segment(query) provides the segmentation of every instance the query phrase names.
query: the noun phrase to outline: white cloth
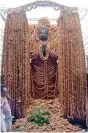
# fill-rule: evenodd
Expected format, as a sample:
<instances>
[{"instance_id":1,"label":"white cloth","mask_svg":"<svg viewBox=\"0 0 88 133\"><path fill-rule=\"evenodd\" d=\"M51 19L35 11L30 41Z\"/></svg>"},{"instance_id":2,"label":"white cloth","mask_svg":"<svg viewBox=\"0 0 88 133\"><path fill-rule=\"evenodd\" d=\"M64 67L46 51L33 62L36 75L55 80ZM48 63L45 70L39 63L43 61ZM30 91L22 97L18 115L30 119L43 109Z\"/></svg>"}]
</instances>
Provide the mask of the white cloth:
<instances>
[{"instance_id":1,"label":"white cloth","mask_svg":"<svg viewBox=\"0 0 88 133\"><path fill-rule=\"evenodd\" d=\"M7 132L11 130L12 123L12 119L5 119L6 129Z\"/></svg>"},{"instance_id":2,"label":"white cloth","mask_svg":"<svg viewBox=\"0 0 88 133\"><path fill-rule=\"evenodd\" d=\"M1 102L3 106L3 114L5 115L5 119L6 131L10 131L11 129L12 123L12 119L11 110L10 106L6 97L2 98L1 97Z\"/></svg>"},{"instance_id":3,"label":"white cloth","mask_svg":"<svg viewBox=\"0 0 88 133\"><path fill-rule=\"evenodd\" d=\"M3 114L3 110L1 109L2 107L1 100L0 102L0 131L2 132L6 132L6 127L5 120L5 116Z\"/></svg>"},{"instance_id":4,"label":"white cloth","mask_svg":"<svg viewBox=\"0 0 88 133\"><path fill-rule=\"evenodd\" d=\"M11 113L11 109L7 99L6 97L2 98L1 97L1 101L3 105L3 114L5 115L5 119L11 119L12 117Z\"/></svg>"},{"instance_id":5,"label":"white cloth","mask_svg":"<svg viewBox=\"0 0 88 133\"><path fill-rule=\"evenodd\" d=\"M2 132L6 132L7 130L6 131L6 126L4 116L2 113L0 116L1 123L0 124L0 131Z\"/></svg>"}]
</instances>

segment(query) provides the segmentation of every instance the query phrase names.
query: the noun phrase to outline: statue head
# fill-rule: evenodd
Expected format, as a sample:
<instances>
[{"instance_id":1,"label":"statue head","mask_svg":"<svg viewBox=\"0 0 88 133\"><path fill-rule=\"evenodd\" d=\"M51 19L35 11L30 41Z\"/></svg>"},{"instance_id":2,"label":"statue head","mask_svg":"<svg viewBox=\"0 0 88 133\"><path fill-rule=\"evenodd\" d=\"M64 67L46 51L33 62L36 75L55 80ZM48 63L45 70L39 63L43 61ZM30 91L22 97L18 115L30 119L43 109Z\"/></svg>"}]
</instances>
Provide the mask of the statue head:
<instances>
[{"instance_id":1,"label":"statue head","mask_svg":"<svg viewBox=\"0 0 88 133\"><path fill-rule=\"evenodd\" d=\"M46 27L39 27L38 31L39 35L39 39L42 41L44 41L48 40L48 28Z\"/></svg>"},{"instance_id":2,"label":"statue head","mask_svg":"<svg viewBox=\"0 0 88 133\"><path fill-rule=\"evenodd\" d=\"M42 17L44 18L41 18L38 22L38 32L39 38L42 42L42 54L45 58L46 54L46 42L48 39L48 34L49 30L48 32L50 26L50 22L49 22L48 18Z\"/></svg>"}]
</instances>

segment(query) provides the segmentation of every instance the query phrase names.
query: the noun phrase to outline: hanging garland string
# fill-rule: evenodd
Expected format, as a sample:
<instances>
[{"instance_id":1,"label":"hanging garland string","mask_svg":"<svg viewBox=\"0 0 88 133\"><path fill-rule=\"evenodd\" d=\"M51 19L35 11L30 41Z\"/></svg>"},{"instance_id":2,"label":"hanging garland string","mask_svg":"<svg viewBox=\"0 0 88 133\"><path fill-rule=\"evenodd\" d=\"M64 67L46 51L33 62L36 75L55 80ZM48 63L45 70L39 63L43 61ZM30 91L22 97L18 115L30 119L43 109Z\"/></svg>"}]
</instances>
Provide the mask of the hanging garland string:
<instances>
[{"instance_id":1,"label":"hanging garland string","mask_svg":"<svg viewBox=\"0 0 88 133\"><path fill-rule=\"evenodd\" d=\"M86 96L85 92L86 88L85 89L86 84L86 80L85 73L86 73L85 66L85 61L84 57L85 57L83 45L81 32L79 16L78 17L78 13L74 12L72 12L71 8L68 8L61 12L61 14L62 14L60 19L59 20L59 25L58 23L59 28L60 28L58 32L60 33L58 37L59 39L58 45L60 45L60 47L58 50L59 63L60 65L58 69L59 76L58 77L58 82L60 90L60 94L59 96L60 100L63 105L64 109L64 116L67 117L75 117L84 118L83 112L85 107ZM62 78L62 79L60 78L61 76ZM61 72L62 70L62 74Z\"/></svg>"},{"instance_id":2,"label":"hanging garland string","mask_svg":"<svg viewBox=\"0 0 88 133\"><path fill-rule=\"evenodd\" d=\"M28 25L26 17L26 15L22 10L18 12L13 12L13 13L7 16L6 26L5 27L4 43L4 47L3 56L4 54L3 63L4 61L3 67L4 83L9 89L9 93L10 91L11 96L15 101L15 109L17 109L19 98L21 101L21 113L23 117L25 114L26 108L27 108L29 104L30 90L30 71L29 66L30 68L29 59L29 32Z\"/></svg>"}]
</instances>

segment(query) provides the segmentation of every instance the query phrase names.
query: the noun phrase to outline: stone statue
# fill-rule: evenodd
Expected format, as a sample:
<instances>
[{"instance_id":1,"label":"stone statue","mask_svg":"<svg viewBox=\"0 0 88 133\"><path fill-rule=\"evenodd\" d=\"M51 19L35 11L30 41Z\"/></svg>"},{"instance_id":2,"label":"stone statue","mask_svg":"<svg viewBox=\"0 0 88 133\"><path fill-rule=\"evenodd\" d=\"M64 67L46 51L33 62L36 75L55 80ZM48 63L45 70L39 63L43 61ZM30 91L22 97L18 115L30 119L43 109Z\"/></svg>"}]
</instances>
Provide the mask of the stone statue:
<instances>
[{"instance_id":1,"label":"stone statue","mask_svg":"<svg viewBox=\"0 0 88 133\"><path fill-rule=\"evenodd\" d=\"M39 29L39 38L42 42L42 54L45 58L46 54L46 42L48 39L48 29L46 27L42 27L40 28Z\"/></svg>"}]
</instances>

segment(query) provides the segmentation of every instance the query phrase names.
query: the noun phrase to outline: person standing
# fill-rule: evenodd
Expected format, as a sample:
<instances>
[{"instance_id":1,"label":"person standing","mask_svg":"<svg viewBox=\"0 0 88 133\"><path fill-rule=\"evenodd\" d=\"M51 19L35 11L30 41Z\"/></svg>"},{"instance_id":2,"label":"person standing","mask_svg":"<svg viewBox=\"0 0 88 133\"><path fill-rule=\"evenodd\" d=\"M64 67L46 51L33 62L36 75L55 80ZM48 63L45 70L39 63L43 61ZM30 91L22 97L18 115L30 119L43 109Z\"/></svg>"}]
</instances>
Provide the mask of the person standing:
<instances>
[{"instance_id":1,"label":"person standing","mask_svg":"<svg viewBox=\"0 0 88 133\"><path fill-rule=\"evenodd\" d=\"M6 132L6 127L5 120L5 116L3 114L3 104L1 102L1 97L0 100L0 131L2 132Z\"/></svg>"},{"instance_id":2,"label":"person standing","mask_svg":"<svg viewBox=\"0 0 88 133\"><path fill-rule=\"evenodd\" d=\"M8 100L9 98L11 100L10 96L7 94L7 88L3 85L1 85L1 101L3 105L3 114L5 117L6 130L7 132L11 130L12 122L12 117L11 110Z\"/></svg>"}]
</instances>

